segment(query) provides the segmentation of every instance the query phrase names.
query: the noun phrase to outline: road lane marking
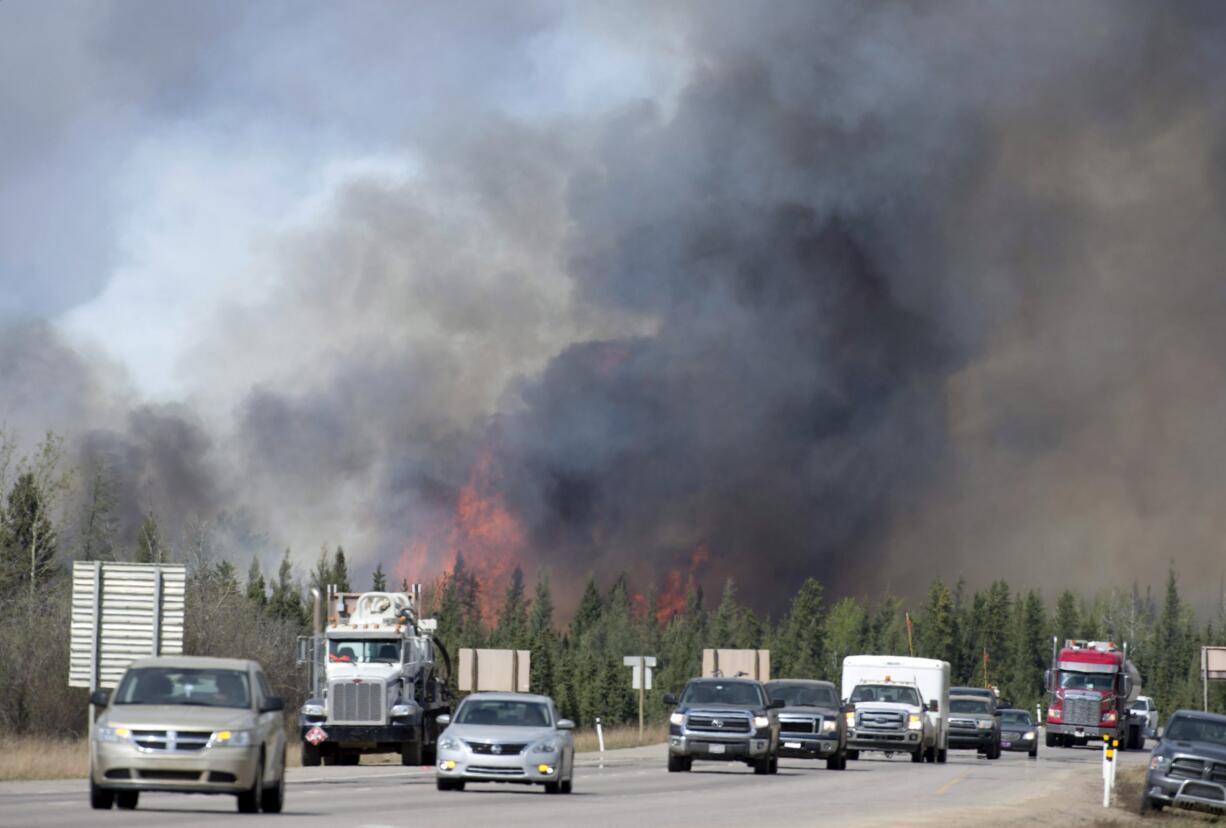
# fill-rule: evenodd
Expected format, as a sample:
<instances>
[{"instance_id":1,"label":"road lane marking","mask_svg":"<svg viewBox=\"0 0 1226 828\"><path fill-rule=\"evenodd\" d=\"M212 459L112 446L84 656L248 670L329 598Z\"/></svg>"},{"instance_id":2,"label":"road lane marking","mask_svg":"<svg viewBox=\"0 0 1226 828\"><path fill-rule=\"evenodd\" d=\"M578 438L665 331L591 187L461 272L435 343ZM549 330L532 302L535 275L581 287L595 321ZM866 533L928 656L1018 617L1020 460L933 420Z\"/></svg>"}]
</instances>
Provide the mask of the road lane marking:
<instances>
[{"instance_id":1,"label":"road lane marking","mask_svg":"<svg viewBox=\"0 0 1226 828\"><path fill-rule=\"evenodd\" d=\"M936 795L944 795L957 784L966 778L972 773L968 770L951 780L947 783L936 790Z\"/></svg>"}]
</instances>

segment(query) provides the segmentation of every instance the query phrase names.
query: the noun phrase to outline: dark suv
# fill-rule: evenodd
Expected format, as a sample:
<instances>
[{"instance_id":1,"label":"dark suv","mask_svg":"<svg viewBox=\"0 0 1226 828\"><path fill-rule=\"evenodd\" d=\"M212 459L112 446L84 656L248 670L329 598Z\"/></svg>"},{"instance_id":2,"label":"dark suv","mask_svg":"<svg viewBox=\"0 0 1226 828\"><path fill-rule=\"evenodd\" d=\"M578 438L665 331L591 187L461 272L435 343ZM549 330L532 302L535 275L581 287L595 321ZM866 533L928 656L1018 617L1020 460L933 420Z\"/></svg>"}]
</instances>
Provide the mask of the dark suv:
<instances>
[{"instance_id":1,"label":"dark suv","mask_svg":"<svg viewBox=\"0 0 1226 828\"><path fill-rule=\"evenodd\" d=\"M1142 799L1142 811L1159 810L1169 805L1221 813L1226 810L1226 716L1189 710L1178 710L1159 733L1157 745L1152 752Z\"/></svg>"},{"instance_id":2,"label":"dark suv","mask_svg":"<svg viewBox=\"0 0 1226 828\"><path fill-rule=\"evenodd\" d=\"M670 716L668 771L673 772L690 771L694 759L721 761L741 761L751 766L757 774L772 774L777 772L779 744L779 724L776 712L784 703L770 700L763 684L755 680L739 678L696 678L688 682L679 700L672 694L665 694L664 704L678 706Z\"/></svg>"},{"instance_id":3,"label":"dark suv","mask_svg":"<svg viewBox=\"0 0 1226 828\"><path fill-rule=\"evenodd\" d=\"M951 688L950 692L948 717L949 725L949 749L972 749L992 760L999 759L1001 755L1001 732L994 697L962 692L964 688Z\"/></svg>"},{"instance_id":4,"label":"dark suv","mask_svg":"<svg viewBox=\"0 0 1226 828\"><path fill-rule=\"evenodd\" d=\"M780 728L780 756L790 758L826 759L828 770L842 770L846 769L846 723L838 692L833 683L813 680L776 680L765 683L770 700L785 703L778 713Z\"/></svg>"}]
</instances>

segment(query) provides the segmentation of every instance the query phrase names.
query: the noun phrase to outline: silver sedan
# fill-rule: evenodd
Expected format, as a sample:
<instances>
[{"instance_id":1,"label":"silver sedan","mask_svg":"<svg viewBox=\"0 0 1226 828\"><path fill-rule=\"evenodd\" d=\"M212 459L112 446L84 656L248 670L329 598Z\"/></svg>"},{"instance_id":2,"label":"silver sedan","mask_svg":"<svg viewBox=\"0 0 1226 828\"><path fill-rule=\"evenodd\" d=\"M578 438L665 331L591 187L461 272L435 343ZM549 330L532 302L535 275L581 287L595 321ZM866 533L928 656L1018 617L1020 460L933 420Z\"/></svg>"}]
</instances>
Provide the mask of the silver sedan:
<instances>
[{"instance_id":1,"label":"silver sedan","mask_svg":"<svg viewBox=\"0 0 1226 828\"><path fill-rule=\"evenodd\" d=\"M437 788L442 791L463 791L466 782L502 782L543 785L547 793L570 793L572 789L574 757L573 722L559 717L553 700L546 696L512 693L477 693L464 698L453 716L438 716L438 723L446 727L439 738L437 752Z\"/></svg>"}]
</instances>

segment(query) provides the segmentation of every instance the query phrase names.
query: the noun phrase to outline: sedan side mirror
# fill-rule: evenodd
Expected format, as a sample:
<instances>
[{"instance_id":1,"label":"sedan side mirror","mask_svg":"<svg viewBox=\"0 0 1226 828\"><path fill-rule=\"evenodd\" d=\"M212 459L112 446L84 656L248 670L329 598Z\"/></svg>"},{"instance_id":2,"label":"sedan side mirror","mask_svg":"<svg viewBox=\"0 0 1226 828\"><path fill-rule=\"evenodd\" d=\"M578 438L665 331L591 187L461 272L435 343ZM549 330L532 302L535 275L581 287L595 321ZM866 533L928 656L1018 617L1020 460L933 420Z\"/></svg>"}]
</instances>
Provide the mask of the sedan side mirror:
<instances>
[{"instance_id":1,"label":"sedan side mirror","mask_svg":"<svg viewBox=\"0 0 1226 828\"><path fill-rule=\"evenodd\" d=\"M931 712L940 712L940 707L939 700L933 700L929 701L928 710Z\"/></svg>"},{"instance_id":2,"label":"sedan side mirror","mask_svg":"<svg viewBox=\"0 0 1226 828\"><path fill-rule=\"evenodd\" d=\"M666 693L663 697L662 701L664 705L669 706L674 706L678 703L677 699L675 695L671 693Z\"/></svg>"},{"instance_id":3,"label":"sedan side mirror","mask_svg":"<svg viewBox=\"0 0 1226 828\"><path fill-rule=\"evenodd\" d=\"M436 717L436 721L438 725L442 726L446 726L450 724L451 720L451 716L447 714L441 714Z\"/></svg>"},{"instance_id":4,"label":"sedan side mirror","mask_svg":"<svg viewBox=\"0 0 1226 828\"><path fill-rule=\"evenodd\" d=\"M556 729L560 731L571 731L575 729L575 725L574 721L567 719L559 719L556 725Z\"/></svg>"},{"instance_id":5,"label":"sedan side mirror","mask_svg":"<svg viewBox=\"0 0 1226 828\"><path fill-rule=\"evenodd\" d=\"M781 699L776 699L769 701L766 709L779 709L784 708L786 704L785 700Z\"/></svg>"},{"instance_id":6,"label":"sedan side mirror","mask_svg":"<svg viewBox=\"0 0 1226 828\"><path fill-rule=\"evenodd\" d=\"M268 696L264 701L260 708L260 713L278 712L284 710L285 705L283 697Z\"/></svg>"},{"instance_id":7,"label":"sedan side mirror","mask_svg":"<svg viewBox=\"0 0 1226 828\"><path fill-rule=\"evenodd\" d=\"M110 693L110 691L105 689L99 689L92 692L90 696L90 704L100 707L104 707L108 704Z\"/></svg>"}]
</instances>

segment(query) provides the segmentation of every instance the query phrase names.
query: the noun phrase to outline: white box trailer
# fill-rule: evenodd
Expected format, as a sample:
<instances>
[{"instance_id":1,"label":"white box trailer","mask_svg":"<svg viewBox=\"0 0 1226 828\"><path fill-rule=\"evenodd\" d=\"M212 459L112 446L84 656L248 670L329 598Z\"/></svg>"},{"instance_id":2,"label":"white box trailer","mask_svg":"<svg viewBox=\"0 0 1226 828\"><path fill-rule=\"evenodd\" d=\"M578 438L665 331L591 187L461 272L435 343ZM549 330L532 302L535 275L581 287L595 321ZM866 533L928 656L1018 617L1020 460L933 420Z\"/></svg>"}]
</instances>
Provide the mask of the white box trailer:
<instances>
[{"instance_id":1,"label":"white box trailer","mask_svg":"<svg viewBox=\"0 0 1226 828\"><path fill-rule=\"evenodd\" d=\"M918 687L930 731L935 736L933 760L942 762L948 748L948 717L950 674L950 663L941 660L898 656L861 655L844 658L841 691L844 702L850 702L853 692L858 685L873 684L909 684ZM935 711L930 708L933 701L937 702ZM855 704L858 711L861 705Z\"/></svg>"}]
</instances>

